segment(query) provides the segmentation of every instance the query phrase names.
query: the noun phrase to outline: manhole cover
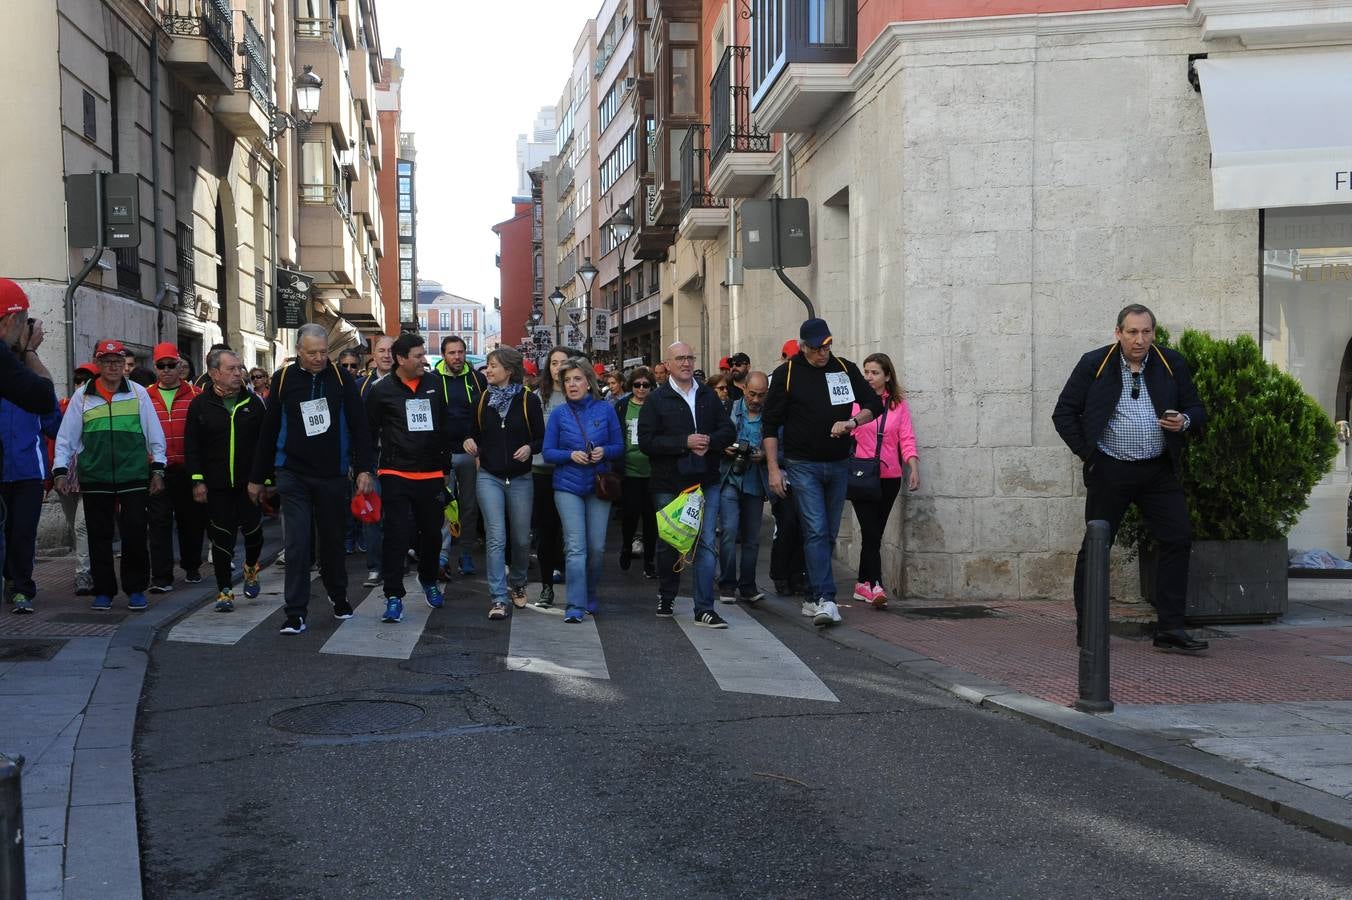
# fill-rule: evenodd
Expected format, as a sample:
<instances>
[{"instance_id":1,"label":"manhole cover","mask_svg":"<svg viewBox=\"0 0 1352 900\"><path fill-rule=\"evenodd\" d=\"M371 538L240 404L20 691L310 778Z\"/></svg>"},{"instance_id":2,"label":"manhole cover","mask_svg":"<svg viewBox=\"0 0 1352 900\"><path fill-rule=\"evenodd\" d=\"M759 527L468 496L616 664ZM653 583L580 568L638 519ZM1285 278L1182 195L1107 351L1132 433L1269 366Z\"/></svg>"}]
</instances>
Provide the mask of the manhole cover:
<instances>
[{"instance_id":1,"label":"manhole cover","mask_svg":"<svg viewBox=\"0 0 1352 900\"><path fill-rule=\"evenodd\" d=\"M448 626L443 628L429 629L424 632L424 638L429 638L451 642L492 640L505 633L504 632L489 628L470 626Z\"/></svg>"},{"instance_id":2,"label":"manhole cover","mask_svg":"<svg viewBox=\"0 0 1352 900\"><path fill-rule=\"evenodd\" d=\"M971 619L993 617L994 613L989 607L977 605L962 605L958 606L914 607L899 607L898 611L905 615L916 617L943 619Z\"/></svg>"},{"instance_id":3,"label":"manhole cover","mask_svg":"<svg viewBox=\"0 0 1352 900\"><path fill-rule=\"evenodd\" d=\"M65 640L0 640L0 661L9 662L38 661L50 660L65 644Z\"/></svg>"},{"instance_id":4,"label":"manhole cover","mask_svg":"<svg viewBox=\"0 0 1352 900\"><path fill-rule=\"evenodd\" d=\"M453 676L473 676L498 673L507 671L506 659L503 655L479 652L461 652L459 653L434 654L415 657L400 664L401 669L422 674Z\"/></svg>"},{"instance_id":5,"label":"manhole cover","mask_svg":"<svg viewBox=\"0 0 1352 900\"><path fill-rule=\"evenodd\" d=\"M297 733L317 735L354 735L384 732L408 725L423 718L426 712L421 706L403 702L354 700L350 701L334 701L304 705L283 710L272 715L268 721L272 727Z\"/></svg>"},{"instance_id":6,"label":"manhole cover","mask_svg":"<svg viewBox=\"0 0 1352 900\"><path fill-rule=\"evenodd\" d=\"M106 613L61 613L50 616L49 621L61 623L76 624L98 624L103 625L120 623L126 618L126 614L118 614Z\"/></svg>"}]
</instances>

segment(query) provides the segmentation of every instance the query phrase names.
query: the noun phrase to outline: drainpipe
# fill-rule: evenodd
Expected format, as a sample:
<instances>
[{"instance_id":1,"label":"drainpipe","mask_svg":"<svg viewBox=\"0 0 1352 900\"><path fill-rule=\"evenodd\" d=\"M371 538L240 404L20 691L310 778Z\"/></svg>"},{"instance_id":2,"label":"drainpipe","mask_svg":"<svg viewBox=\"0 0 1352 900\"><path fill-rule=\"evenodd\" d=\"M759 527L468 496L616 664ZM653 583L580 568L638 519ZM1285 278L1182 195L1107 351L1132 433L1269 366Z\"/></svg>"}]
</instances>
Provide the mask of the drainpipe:
<instances>
[{"instance_id":1,"label":"drainpipe","mask_svg":"<svg viewBox=\"0 0 1352 900\"><path fill-rule=\"evenodd\" d=\"M780 196L786 198L792 197L792 184L791 161L788 138L789 140L789 133L781 133L781 185Z\"/></svg>"},{"instance_id":2,"label":"drainpipe","mask_svg":"<svg viewBox=\"0 0 1352 900\"><path fill-rule=\"evenodd\" d=\"M164 300L168 292L165 270L163 240L162 189L160 167L161 143L161 125L159 49L159 26L153 28L150 43L150 76L151 134L152 141L151 174L153 197L153 253L156 276L156 287L154 302L157 312L157 341L163 341Z\"/></svg>"}]
</instances>

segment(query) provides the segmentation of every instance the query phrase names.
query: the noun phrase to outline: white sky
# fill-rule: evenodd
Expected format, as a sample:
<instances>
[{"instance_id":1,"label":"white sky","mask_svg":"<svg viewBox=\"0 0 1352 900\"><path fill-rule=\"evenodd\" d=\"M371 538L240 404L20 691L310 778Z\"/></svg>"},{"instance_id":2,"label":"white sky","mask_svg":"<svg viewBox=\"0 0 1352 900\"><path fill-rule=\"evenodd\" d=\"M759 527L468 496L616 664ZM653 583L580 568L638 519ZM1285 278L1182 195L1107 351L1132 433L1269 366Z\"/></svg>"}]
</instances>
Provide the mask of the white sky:
<instances>
[{"instance_id":1,"label":"white sky","mask_svg":"<svg viewBox=\"0 0 1352 900\"><path fill-rule=\"evenodd\" d=\"M490 0L486 3L469 3L462 0L376 0L382 53L389 58L401 47L405 77L403 85L403 130L417 133L418 277L439 281L450 292L482 302L491 310L493 297L500 295L499 273L493 262L499 243L490 226L512 216L511 197L517 192L516 137L531 132L539 107L555 105L571 71L573 47L587 19L599 11L602 0Z\"/></svg>"}]
</instances>

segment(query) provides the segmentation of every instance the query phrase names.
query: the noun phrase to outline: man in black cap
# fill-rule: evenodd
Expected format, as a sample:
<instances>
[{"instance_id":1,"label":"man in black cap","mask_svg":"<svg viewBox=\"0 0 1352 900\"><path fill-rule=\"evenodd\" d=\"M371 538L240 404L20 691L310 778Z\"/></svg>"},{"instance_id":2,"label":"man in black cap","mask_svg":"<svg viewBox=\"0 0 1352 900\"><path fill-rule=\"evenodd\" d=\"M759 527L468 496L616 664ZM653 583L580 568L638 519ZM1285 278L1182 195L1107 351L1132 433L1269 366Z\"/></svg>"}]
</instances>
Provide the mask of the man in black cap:
<instances>
[{"instance_id":1,"label":"man in black cap","mask_svg":"<svg viewBox=\"0 0 1352 900\"><path fill-rule=\"evenodd\" d=\"M832 555L846 496L849 457L855 443L848 438L856 427L866 424L882 413L882 402L863 377L856 365L831 353L832 336L828 324L821 318L807 319L800 328L801 350L782 364L773 375L763 417L763 442L770 490L781 499L787 495L786 484L791 483L802 526L811 597L803 602L802 615L811 617L819 628L841 621L836 602ZM786 466L779 466L780 427ZM850 415L856 402L862 407L858 414Z\"/></svg>"},{"instance_id":2,"label":"man in black cap","mask_svg":"<svg viewBox=\"0 0 1352 900\"><path fill-rule=\"evenodd\" d=\"M729 373L728 392L730 404L742 399L744 395L745 384L750 368L750 357L745 352L737 352L729 357Z\"/></svg>"}]
</instances>

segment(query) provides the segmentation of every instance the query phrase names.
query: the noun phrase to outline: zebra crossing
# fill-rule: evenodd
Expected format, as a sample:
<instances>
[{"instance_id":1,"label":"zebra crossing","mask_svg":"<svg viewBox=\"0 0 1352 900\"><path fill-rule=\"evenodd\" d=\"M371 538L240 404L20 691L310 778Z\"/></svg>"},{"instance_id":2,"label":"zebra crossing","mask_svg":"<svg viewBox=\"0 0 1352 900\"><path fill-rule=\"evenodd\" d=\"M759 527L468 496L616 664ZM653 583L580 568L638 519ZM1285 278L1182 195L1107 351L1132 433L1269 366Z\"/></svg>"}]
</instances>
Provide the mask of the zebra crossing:
<instances>
[{"instance_id":1,"label":"zebra crossing","mask_svg":"<svg viewBox=\"0 0 1352 900\"><path fill-rule=\"evenodd\" d=\"M830 688L785 644L741 606L720 605L720 614L730 622L727 630L712 630L693 624L693 600L689 596L676 598L676 633L683 634L722 691L825 702L840 702ZM551 678L611 679L600 629L590 615L581 623L565 625L555 612L529 608L517 610L501 625L509 630L506 663L508 669ZM415 575L406 577L404 619L399 623L380 622L385 605L384 588L376 587L355 607L353 618L340 622L318 651L323 654L394 660L411 660L435 611L425 604ZM281 572L270 578L265 571L260 596L253 601L236 596L234 613L216 613L209 602L174 626L166 638L172 642L220 646L237 645L279 611L281 603Z\"/></svg>"}]
</instances>

